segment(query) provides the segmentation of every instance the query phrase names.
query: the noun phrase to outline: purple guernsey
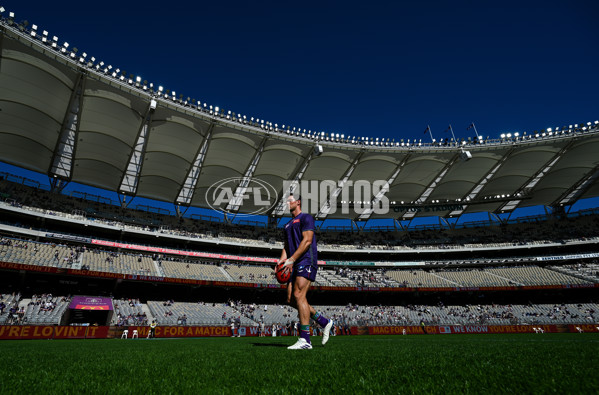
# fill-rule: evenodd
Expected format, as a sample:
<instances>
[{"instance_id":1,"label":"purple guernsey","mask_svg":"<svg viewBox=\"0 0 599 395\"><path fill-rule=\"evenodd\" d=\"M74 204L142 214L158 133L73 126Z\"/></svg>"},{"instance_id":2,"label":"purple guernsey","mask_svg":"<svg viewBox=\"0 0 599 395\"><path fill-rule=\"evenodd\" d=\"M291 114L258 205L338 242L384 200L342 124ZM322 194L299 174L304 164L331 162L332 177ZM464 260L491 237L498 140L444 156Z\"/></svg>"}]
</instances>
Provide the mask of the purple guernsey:
<instances>
[{"instance_id":1,"label":"purple guernsey","mask_svg":"<svg viewBox=\"0 0 599 395\"><path fill-rule=\"evenodd\" d=\"M288 222L285 226L285 250L287 254L287 257L291 257L298 248L303 238L303 231L315 231L315 226L314 219L310 214L304 213L300 213L299 215ZM295 268L302 266L311 266L317 269L317 246L316 235L314 234L311 244L307 251L295 262L294 267Z\"/></svg>"}]
</instances>

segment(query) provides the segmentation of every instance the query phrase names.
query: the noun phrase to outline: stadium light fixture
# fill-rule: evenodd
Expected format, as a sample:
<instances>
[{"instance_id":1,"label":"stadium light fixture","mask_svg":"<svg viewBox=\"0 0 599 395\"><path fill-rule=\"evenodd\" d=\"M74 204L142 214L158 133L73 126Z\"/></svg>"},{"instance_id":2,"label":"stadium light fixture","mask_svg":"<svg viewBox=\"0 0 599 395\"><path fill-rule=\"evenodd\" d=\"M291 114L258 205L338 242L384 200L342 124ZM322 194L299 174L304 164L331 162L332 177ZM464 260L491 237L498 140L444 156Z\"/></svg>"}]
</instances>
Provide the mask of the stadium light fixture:
<instances>
[{"instance_id":1,"label":"stadium light fixture","mask_svg":"<svg viewBox=\"0 0 599 395\"><path fill-rule=\"evenodd\" d=\"M5 10L5 8L1 6L0 7L0 14L4 12Z\"/></svg>"}]
</instances>

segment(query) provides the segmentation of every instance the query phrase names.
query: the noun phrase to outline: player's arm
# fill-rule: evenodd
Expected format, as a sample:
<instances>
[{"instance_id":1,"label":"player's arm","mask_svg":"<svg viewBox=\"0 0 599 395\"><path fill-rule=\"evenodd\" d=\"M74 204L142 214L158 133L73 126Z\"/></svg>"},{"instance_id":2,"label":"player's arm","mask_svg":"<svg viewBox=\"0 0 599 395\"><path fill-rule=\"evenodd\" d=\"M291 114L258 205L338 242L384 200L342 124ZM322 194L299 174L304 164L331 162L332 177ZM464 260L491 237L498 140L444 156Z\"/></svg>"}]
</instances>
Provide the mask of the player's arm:
<instances>
[{"instance_id":1,"label":"player's arm","mask_svg":"<svg viewBox=\"0 0 599 395\"><path fill-rule=\"evenodd\" d=\"M292 256L288 259L286 263L290 263L292 264L302 256L309 248L312 242L314 235L314 230L307 230L302 232L302 239L297 249Z\"/></svg>"},{"instance_id":2,"label":"player's arm","mask_svg":"<svg viewBox=\"0 0 599 395\"><path fill-rule=\"evenodd\" d=\"M285 262L287 259L287 253L285 248L283 248L281 253L280 260L279 258L278 264Z\"/></svg>"}]
</instances>

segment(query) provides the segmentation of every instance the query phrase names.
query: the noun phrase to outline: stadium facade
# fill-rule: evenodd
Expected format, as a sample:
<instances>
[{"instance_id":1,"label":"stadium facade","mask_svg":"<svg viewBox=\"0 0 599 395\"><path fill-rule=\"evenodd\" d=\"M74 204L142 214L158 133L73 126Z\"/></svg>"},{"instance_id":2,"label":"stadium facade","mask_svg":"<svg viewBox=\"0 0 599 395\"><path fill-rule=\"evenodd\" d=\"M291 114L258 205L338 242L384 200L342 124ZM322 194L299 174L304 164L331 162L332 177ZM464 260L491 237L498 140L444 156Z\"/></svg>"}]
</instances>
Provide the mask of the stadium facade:
<instances>
[{"instance_id":1,"label":"stadium facade","mask_svg":"<svg viewBox=\"0 0 599 395\"><path fill-rule=\"evenodd\" d=\"M308 131L228 111L163 89L82 53L46 33L2 13L0 27L0 161L49 176L48 190L14 174L1 174L1 210L3 242L0 257L3 293L24 294L33 301L33 294L79 294L141 300L147 307L158 301L221 303L231 299L274 306L283 296L270 271L281 247L277 227L288 216L283 203L289 194L301 194L319 223L339 219L352 220L351 231L320 231L322 275L314 290L316 303L369 306L363 314L376 316L374 306L399 306L380 315L401 315L417 326L417 317L439 325L455 322L413 306L427 306L433 310L442 305L571 305L568 316L553 314L560 323L595 324L599 224L596 210L570 214L569 209L580 199L599 197L598 175L599 121L585 122L499 138L446 139L429 143L385 140ZM61 192L69 181L101 188L119 195L119 205L80 195L64 196ZM144 197L172 204L176 216L126 207L132 197ZM468 322L526 322L523 306L521 315L474 314ZM184 215L188 206L220 211L225 221L206 221ZM509 219L515 209L540 205L547 207L547 217ZM461 215L483 212L497 224L456 224ZM245 226L233 223L247 214L268 217L268 227ZM439 217L440 227L410 229L410 220L430 216ZM259 322L254 312L236 303L229 313L242 315L248 326ZM393 226L382 232L364 227L370 220L393 219ZM165 323L171 322L157 304L150 313ZM64 313L43 323L75 323ZM346 320L359 324L355 314ZM203 324L216 325L209 316ZM105 317L107 323L115 323L115 317Z\"/></svg>"}]
</instances>

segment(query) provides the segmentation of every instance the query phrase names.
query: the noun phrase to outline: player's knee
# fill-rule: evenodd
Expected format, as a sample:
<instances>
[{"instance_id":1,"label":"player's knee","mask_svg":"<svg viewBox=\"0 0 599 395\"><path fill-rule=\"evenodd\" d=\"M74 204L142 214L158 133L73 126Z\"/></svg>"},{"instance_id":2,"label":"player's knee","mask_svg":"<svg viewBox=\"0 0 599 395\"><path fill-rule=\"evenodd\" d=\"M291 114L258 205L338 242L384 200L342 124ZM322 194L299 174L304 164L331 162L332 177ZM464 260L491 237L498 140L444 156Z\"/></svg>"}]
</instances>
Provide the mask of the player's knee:
<instances>
[{"instance_id":1,"label":"player's knee","mask_svg":"<svg viewBox=\"0 0 599 395\"><path fill-rule=\"evenodd\" d=\"M305 299L305 293L300 290L294 290L293 293L293 298L296 303L298 303L303 300Z\"/></svg>"}]
</instances>

